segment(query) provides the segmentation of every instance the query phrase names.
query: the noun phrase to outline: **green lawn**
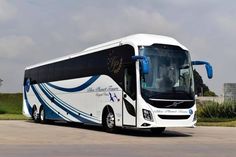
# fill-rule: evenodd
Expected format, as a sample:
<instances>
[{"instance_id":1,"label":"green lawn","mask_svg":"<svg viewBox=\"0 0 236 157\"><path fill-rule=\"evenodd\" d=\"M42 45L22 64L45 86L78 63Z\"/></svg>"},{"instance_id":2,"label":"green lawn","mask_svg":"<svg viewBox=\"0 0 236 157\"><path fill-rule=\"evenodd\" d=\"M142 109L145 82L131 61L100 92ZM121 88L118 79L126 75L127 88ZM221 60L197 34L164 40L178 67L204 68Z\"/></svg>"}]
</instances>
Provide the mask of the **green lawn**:
<instances>
[{"instance_id":1,"label":"green lawn","mask_svg":"<svg viewBox=\"0 0 236 157\"><path fill-rule=\"evenodd\" d=\"M22 95L21 93L11 94L1 94L0 92L0 114L7 114L5 113L12 114L21 114L22 112Z\"/></svg>"},{"instance_id":2,"label":"green lawn","mask_svg":"<svg viewBox=\"0 0 236 157\"><path fill-rule=\"evenodd\" d=\"M236 120L232 121L228 121L220 122L199 122L198 121L197 126L213 126L228 127L236 127Z\"/></svg>"},{"instance_id":3,"label":"green lawn","mask_svg":"<svg viewBox=\"0 0 236 157\"><path fill-rule=\"evenodd\" d=\"M232 127L236 127L236 118L226 119L228 118L198 118L198 120L197 125L200 126L221 126Z\"/></svg>"},{"instance_id":4,"label":"green lawn","mask_svg":"<svg viewBox=\"0 0 236 157\"><path fill-rule=\"evenodd\" d=\"M22 115L22 95L21 93L7 94L0 93L0 121L1 119L8 120L20 120L25 119L27 118Z\"/></svg>"},{"instance_id":5,"label":"green lawn","mask_svg":"<svg viewBox=\"0 0 236 157\"><path fill-rule=\"evenodd\" d=\"M0 120L26 120L29 119L21 114L0 114Z\"/></svg>"}]
</instances>

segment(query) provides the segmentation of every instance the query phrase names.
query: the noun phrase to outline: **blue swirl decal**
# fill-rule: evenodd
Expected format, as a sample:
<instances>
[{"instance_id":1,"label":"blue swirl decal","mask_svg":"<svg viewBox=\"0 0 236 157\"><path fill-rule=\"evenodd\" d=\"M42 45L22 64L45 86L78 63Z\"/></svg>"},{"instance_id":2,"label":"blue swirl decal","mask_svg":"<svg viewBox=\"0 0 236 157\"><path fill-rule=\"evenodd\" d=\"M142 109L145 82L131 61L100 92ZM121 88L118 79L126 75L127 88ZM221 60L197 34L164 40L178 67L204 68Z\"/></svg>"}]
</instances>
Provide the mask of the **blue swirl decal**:
<instances>
[{"instance_id":1,"label":"blue swirl decal","mask_svg":"<svg viewBox=\"0 0 236 157\"><path fill-rule=\"evenodd\" d=\"M60 120L65 119L69 121L71 119L69 119L61 114L57 114L60 112L56 111L56 109L49 105L42 97L33 85L31 87L36 97L43 107L44 107L46 118ZM51 114L46 114L46 113L50 113Z\"/></svg>"},{"instance_id":2,"label":"blue swirl decal","mask_svg":"<svg viewBox=\"0 0 236 157\"><path fill-rule=\"evenodd\" d=\"M96 124L98 123L94 122L84 115L80 113L79 114L74 112L69 109L62 103L55 98L55 99L52 103L59 107L60 108L64 111L66 112L81 122L86 123L92 124ZM38 84L38 85L41 90L49 100L53 100L52 99L54 96L45 89L44 88L42 85Z\"/></svg>"},{"instance_id":3,"label":"blue swirl decal","mask_svg":"<svg viewBox=\"0 0 236 157\"><path fill-rule=\"evenodd\" d=\"M53 98L54 102L56 101L66 107L72 111L78 113L76 114L80 114L88 118L98 121L100 121L100 120L93 116L91 116L91 115L80 110L79 110L71 105L67 103L58 97L51 91L47 88L46 84L42 83L44 84L41 84L39 85L40 89L45 90L51 97L51 101Z\"/></svg>"},{"instance_id":4,"label":"blue swirl decal","mask_svg":"<svg viewBox=\"0 0 236 157\"><path fill-rule=\"evenodd\" d=\"M28 78L25 83L25 88L26 92L29 92L30 88L30 79Z\"/></svg>"},{"instance_id":5,"label":"blue swirl decal","mask_svg":"<svg viewBox=\"0 0 236 157\"><path fill-rule=\"evenodd\" d=\"M87 81L83 84L77 87L72 88L68 88L60 87L50 83L47 83L47 85L58 90L66 92L76 92L81 91L85 89L91 85L93 83L100 77L98 76L94 76L92 77Z\"/></svg>"}]
</instances>

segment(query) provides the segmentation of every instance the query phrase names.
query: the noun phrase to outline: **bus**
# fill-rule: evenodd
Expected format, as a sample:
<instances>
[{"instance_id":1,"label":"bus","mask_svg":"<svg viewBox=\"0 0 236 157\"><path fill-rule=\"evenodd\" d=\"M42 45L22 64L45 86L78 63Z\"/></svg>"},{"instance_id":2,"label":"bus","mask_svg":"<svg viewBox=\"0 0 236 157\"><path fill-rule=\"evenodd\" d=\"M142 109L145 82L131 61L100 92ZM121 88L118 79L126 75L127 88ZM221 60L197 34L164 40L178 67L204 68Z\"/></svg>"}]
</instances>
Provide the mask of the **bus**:
<instances>
[{"instance_id":1,"label":"bus","mask_svg":"<svg viewBox=\"0 0 236 157\"><path fill-rule=\"evenodd\" d=\"M212 79L213 73L212 67L207 61L191 61L190 54L187 48L171 37L148 34L136 34L119 39L85 49L84 51L56 59L30 66L25 68L23 88L23 115L30 117L36 122L45 123L51 121L60 121L75 122L96 125L102 125L106 131L111 132L120 127L124 128L129 127L148 129L155 133L160 133L164 131L166 127L194 127L197 121L196 110L196 105L194 89L193 65L205 65L208 77Z\"/></svg>"}]
</instances>

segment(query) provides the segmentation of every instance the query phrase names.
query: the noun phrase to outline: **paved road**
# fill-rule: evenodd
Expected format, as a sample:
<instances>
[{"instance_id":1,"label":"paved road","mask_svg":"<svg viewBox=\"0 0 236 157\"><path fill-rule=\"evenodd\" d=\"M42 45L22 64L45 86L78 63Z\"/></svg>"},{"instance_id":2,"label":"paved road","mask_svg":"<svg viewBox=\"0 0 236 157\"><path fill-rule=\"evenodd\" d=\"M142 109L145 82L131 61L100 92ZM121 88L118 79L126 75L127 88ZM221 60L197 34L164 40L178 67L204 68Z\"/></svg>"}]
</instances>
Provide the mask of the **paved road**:
<instances>
[{"instance_id":1,"label":"paved road","mask_svg":"<svg viewBox=\"0 0 236 157\"><path fill-rule=\"evenodd\" d=\"M236 128L218 127L198 127L193 129L191 128L168 128L164 134L160 136L154 136L149 131L129 130L121 130L119 134L111 134L103 132L100 127L72 125L64 124L45 125L32 123L31 121L0 121L0 157L75 157L79 156L90 157L96 156L97 157L145 157L191 157L199 156L220 157L232 157L236 156Z\"/></svg>"}]
</instances>

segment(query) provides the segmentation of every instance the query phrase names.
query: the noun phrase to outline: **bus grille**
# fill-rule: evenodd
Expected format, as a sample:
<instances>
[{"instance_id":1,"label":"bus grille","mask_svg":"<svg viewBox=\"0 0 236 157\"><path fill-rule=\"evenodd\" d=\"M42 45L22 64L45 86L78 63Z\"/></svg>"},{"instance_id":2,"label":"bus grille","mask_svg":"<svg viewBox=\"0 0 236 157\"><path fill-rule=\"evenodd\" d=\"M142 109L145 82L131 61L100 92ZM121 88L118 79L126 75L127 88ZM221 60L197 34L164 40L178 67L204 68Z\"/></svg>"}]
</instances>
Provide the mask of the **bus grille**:
<instances>
[{"instance_id":1,"label":"bus grille","mask_svg":"<svg viewBox=\"0 0 236 157\"><path fill-rule=\"evenodd\" d=\"M157 115L162 119L188 119L190 116L191 115Z\"/></svg>"},{"instance_id":2,"label":"bus grille","mask_svg":"<svg viewBox=\"0 0 236 157\"><path fill-rule=\"evenodd\" d=\"M192 101L188 101L184 102L178 101L150 101L152 100L148 101L148 103L154 107L159 108L169 108L182 109L186 109L190 108L194 106L194 100ZM176 105L173 105L174 102L176 102ZM182 102L180 103L178 102Z\"/></svg>"}]
</instances>

